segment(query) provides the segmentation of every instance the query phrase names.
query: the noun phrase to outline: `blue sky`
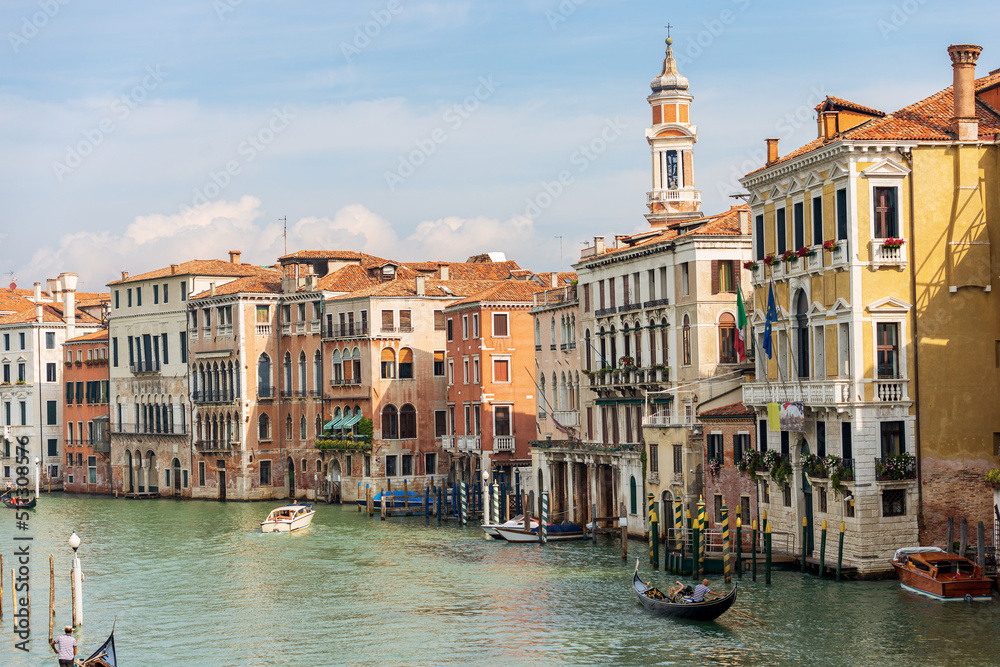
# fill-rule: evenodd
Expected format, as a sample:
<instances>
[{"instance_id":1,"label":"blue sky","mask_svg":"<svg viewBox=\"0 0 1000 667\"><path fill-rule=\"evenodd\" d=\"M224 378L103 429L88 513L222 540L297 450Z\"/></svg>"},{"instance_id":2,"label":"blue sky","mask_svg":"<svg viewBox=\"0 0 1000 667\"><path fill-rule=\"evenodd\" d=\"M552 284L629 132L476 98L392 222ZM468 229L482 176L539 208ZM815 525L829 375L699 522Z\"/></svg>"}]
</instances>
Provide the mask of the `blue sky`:
<instances>
[{"instance_id":1,"label":"blue sky","mask_svg":"<svg viewBox=\"0 0 1000 667\"><path fill-rule=\"evenodd\" d=\"M85 290L97 290L124 270L135 273L194 258L223 258L228 249L242 249L245 262L272 263L284 248L280 218L288 218L288 250L339 247L405 260L462 259L473 253L498 250L537 272L559 268L570 266L585 239L643 229L650 160L644 130L649 123L649 81L661 69L666 23L671 22L681 72L690 79L699 136L694 172L708 214L729 207L738 176L760 165L765 137L779 137L781 154L815 137L812 107L828 93L891 112L951 84L948 44L970 42L984 46L978 74L1000 67L1000 44L994 22L966 19L993 15L994 5L976 1L960 6L932 1L816 3L725 0L693 3L616 0L342 1L174 0L168 3L66 0L8 0L0 6L0 147L0 273L13 272L21 287L68 270L79 273ZM572 181L560 188L552 184L566 170Z\"/></svg>"}]
</instances>

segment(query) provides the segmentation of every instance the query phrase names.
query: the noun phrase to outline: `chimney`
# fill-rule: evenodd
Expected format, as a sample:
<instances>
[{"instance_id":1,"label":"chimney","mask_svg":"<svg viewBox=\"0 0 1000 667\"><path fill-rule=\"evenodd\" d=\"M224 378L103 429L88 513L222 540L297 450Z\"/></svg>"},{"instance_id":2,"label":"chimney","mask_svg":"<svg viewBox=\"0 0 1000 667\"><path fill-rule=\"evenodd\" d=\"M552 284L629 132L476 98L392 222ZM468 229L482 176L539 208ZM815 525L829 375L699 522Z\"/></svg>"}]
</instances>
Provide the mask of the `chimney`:
<instances>
[{"instance_id":1,"label":"chimney","mask_svg":"<svg viewBox=\"0 0 1000 667\"><path fill-rule=\"evenodd\" d=\"M415 279L415 290L417 296L426 296L426 276L422 275L418 275Z\"/></svg>"},{"instance_id":2,"label":"chimney","mask_svg":"<svg viewBox=\"0 0 1000 667\"><path fill-rule=\"evenodd\" d=\"M129 275L128 271L122 271L121 274L121 280L124 281L128 279Z\"/></svg>"},{"instance_id":3,"label":"chimney","mask_svg":"<svg viewBox=\"0 0 1000 667\"><path fill-rule=\"evenodd\" d=\"M766 141L767 158L766 165L772 164L778 160L778 143L779 139L775 138L768 138Z\"/></svg>"},{"instance_id":4,"label":"chimney","mask_svg":"<svg viewBox=\"0 0 1000 667\"><path fill-rule=\"evenodd\" d=\"M230 263L239 265L241 262L241 251L232 250L229 251Z\"/></svg>"},{"instance_id":5,"label":"chimney","mask_svg":"<svg viewBox=\"0 0 1000 667\"><path fill-rule=\"evenodd\" d=\"M439 267L440 280L449 280L449 266L446 264L441 264Z\"/></svg>"},{"instance_id":6,"label":"chimney","mask_svg":"<svg viewBox=\"0 0 1000 667\"><path fill-rule=\"evenodd\" d=\"M839 114L837 111L826 111L822 113L821 121L822 123L822 138L828 141L833 139L838 134ZM776 160L777 155L775 155Z\"/></svg>"},{"instance_id":7,"label":"chimney","mask_svg":"<svg viewBox=\"0 0 1000 667\"><path fill-rule=\"evenodd\" d=\"M214 282L210 282L209 288L210 294L210 296L215 296L216 287L216 283Z\"/></svg>"},{"instance_id":8,"label":"chimney","mask_svg":"<svg viewBox=\"0 0 1000 667\"><path fill-rule=\"evenodd\" d=\"M752 231L750 223L750 211L745 208L739 208L737 212L738 213L739 227L741 233L752 234Z\"/></svg>"},{"instance_id":9,"label":"chimney","mask_svg":"<svg viewBox=\"0 0 1000 667\"><path fill-rule=\"evenodd\" d=\"M36 314L36 321L40 323L43 321L43 308L40 302L41 298L41 282L34 282L34 298Z\"/></svg>"},{"instance_id":10,"label":"chimney","mask_svg":"<svg viewBox=\"0 0 1000 667\"><path fill-rule=\"evenodd\" d=\"M77 274L73 273L63 273L59 275L58 282L59 288L62 293L63 303L63 312L64 320L67 325L67 338L75 337L75 294L78 278Z\"/></svg>"},{"instance_id":11,"label":"chimney","mask_svg":"<svg viewBox=\"0 0 1000 667\"><path fill-rule=\"evenodd\" d=\"M558 273L554 272L552 272L550 276L551 289L552 288L557 288L558 286Z\"/></svg>"},{"instance_id":12,"label":"chimney","mask_svg":"<svg viewBox=\"0 0 1000 667\"><path fill-rule=\"evenodd\" d=\"M606 249L605 244L605 237L594 237L594 241L595 255L599 255L604 253Z\"/></svg>"},{"instance_id":13,"label":"chimney","mask_svg":"<svg viewBox=\"0 0 1000 667\"><path fill-rule=\"evenodd\" d=\"M46 279L46 290L48 293L50 299L55 303L59 303L59 295L60 291L58 279Z\"/></svg>"},{"instance_id":14,"label":"chimney","mask_svg":"<svg viewBox=\"0 0 1000 667\"><path fill-rule=\"evenodd\" d=\"M178 272L179 266L178 264L172 264L171 263L170 268L171 275L175 275Z\"/></svg>"},{"instance_id":15,"label":"chimney","mask_svg":"<svg viewBox=\"0 0 1000 667\"><path fill-rule=\"evenodd\" d=\"M981 46L966 44L949 46L948 50L953 66L953 94L954 104L951 125L952 131L956 134L959 141L973 141L978 140L978 123L975 110L975 91L974 87L975 73L975 64L982 50Z\"/></svg>"}]
</instances>

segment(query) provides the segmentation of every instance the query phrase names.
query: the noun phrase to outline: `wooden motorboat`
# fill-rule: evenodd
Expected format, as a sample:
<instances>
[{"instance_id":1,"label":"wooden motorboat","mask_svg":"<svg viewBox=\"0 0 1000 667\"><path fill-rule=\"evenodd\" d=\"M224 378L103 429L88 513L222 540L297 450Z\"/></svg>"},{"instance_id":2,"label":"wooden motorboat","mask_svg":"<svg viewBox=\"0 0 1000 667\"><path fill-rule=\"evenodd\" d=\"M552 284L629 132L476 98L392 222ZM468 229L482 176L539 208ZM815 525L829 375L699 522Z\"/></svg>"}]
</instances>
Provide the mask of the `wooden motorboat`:
<instances>
[{"instance_id":1,"label":"wooden motorboat","mask_svg":"<svg viewBox=\"0 0 1000 667\"><path fill-rule=\"evenodd\" d=\"M733 589L723 597L701 602L671 602L666 595L650 584L642 581L638 576L638 562L633 578L633 586L639 601L646 609L674 618L696 621L710 621L714 620L727 611L736 600L738 587L734 585Z\"/></svg>"},{"instance_id":2,"label":"wooden motorboat","mask_svg":"<svg viewBox=\"0 0 1000 667\"><path fill-rule=\"evenodd\" d=\"M261 523L261 532L266 533L283 533L292 532L309 527L315 513L312 504L303 503L288 505L274 509L269 514L266 520Z\"/></svg>"},{"instance_id":3,"label":"wooden motorboat","mask_svg":"<svg viewBox=\"0 0 1000 667\"><path fill-rule=\"evenodd\" d=\"M948 601L976 600L987 601L991 599L992 581L985 577L981 567L971 560L953 553L948 553L937 547L915 547L898 549L891 562L900 580L902 588L937 600Z\"/></svg>"},{"instance_id":4,"label":"wooden motorboat","mask_svg":"<svg viewBox=\"0 0 1000 667\"><path fill-rule=\"evenodd\" d=\"M546 524L546 540L550 542L578 540L586 539L586 533L582 527L571 523L566 524ZM523 528L523 519L518 528L497 527L496 531L498 535L508 542L519 543L539 543L538 526L526 531Z\"/></svg>"},{"instance_id":5,"label":"wooden motorboat","mask_svg":"<svg viewBox=\"0 0 1000 667\"><path fill-rule=\"evenodd\" d=\"M502 539L497 532L497 528L524 529L524 519L523 515L519 515L502 524L482 524L482 528L488 537ZM529 528L537 528L539 524L537 519L531 517Z\"/></svg>"}]
</instances>

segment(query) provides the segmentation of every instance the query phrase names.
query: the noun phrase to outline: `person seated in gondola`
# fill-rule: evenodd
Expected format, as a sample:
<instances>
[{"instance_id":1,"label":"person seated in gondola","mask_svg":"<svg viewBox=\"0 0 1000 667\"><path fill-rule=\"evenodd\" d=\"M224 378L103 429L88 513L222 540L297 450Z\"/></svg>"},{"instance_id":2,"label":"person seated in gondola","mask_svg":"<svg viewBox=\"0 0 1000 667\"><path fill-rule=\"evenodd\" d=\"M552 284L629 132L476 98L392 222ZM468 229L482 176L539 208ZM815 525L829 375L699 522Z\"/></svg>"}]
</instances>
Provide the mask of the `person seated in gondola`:
<instances>
[{"instance_id":1,"label":"person seated in gondola","mask_svg":"<svg viewBox=\"0 0 1000 667\"><path fill-rule=\"evenodd\" d=\"M709 586L709 581L706 577L700 584L695 587L693 595L691 597L691 602L698 603L706 601L705 598L709 595L713 597L722 597L721 595L713 592Z\"/></svg>"}]
</instances>

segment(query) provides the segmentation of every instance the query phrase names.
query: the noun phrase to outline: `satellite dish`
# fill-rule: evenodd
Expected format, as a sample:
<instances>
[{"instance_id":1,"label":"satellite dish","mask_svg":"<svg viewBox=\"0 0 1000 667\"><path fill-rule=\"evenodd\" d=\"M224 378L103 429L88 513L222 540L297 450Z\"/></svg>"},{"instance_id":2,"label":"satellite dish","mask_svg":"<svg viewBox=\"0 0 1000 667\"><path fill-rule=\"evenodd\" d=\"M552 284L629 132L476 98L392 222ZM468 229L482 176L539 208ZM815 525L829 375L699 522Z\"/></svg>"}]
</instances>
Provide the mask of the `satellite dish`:
<instances>
[{"instance_id":1,"label":"satellite dish","mask_svg":"<svg viewBox=\"0 0 1000 667\"><path fill-rule=\"evenodd\" d=\"M11 282L9 286L9 289L12 291L16 290L16 284L15 282Z\"/></svg>"}]
</instances>

